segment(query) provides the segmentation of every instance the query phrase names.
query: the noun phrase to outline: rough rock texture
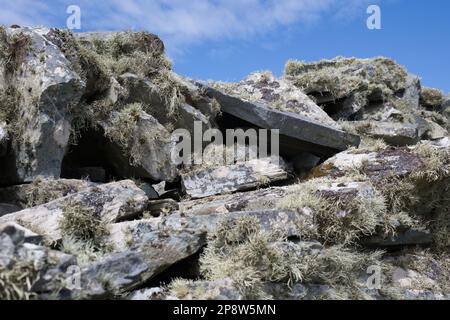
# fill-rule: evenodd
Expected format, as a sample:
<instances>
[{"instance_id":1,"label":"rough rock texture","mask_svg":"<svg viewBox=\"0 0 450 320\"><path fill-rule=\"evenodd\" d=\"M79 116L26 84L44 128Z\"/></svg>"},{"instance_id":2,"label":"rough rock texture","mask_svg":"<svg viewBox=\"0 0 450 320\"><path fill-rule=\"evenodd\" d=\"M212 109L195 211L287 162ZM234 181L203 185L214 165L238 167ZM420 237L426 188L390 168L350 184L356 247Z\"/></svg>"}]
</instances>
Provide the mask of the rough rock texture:
<instances>
[{"instance_id":1,"label":"rough rock texture","mask_svg":"<svg viewBox=\"0 0 450 320\"><path fill-rule=\"evenodd\" d=\"M35 237L30 237L31 232L11 224L0 226L0 278L2 283L1 299L35 299L40 295L45 296L51 294L64 287L66 279L70 277L70 274L66 274L68 267L76 264L76 258L58 251L49 249L32 243L36 240Z\"/></svg>"},{"instance_id":2,"label":"rough rock texture","mask_svg":"<svg viewBox=\"0 0 450 320\"><path fill-rule=\"evenodd\" d=\"M251 189L279 181L288 180L289 174L281 158L266 158L252 160L234 165L212 168L208 168L192 173L182 175L182 180L183 188L187 194L193 198L201 198L225 193Z\"/></svg>"},{"instance_id":3,"label":"rough rock texture","mask_svg":"<svg viewBox=\"0 0 450 320\"><path fill-rule=\"evenodd\" d=\"M214 83L214 87L231 95L238 96L247 101L252 102L260 103L265 105L271 109L296 114L315 122L332 127L338 130L340 129L339 125L333 120L312 100L304 93L299 89L283 78L277 78L268 72L266 73L254 73L238 83L233 84L221 83Z\"/></svg>"},{"instance_id":4,"label":"rough rock texture","mask_svg":"<svg viewBox=\"0 0 450 320\"><path fill-rule=\"evenodd\" d=\"M59 224L64 212L64 208L71 203L78 203L91 210L93 215L99 216L105 223L123 220L134 217L140 214L144 211L147 199L144 192L140 189L131 181L122 181L89 188L84 191L63 197L43 205L36 207L23 210L0 218L0 223L9 222L15 222L23 226L35 231L39 234L44 236L50 241L59 241L62 235Z\"/></svg>"},{"instance_id":5,"label":"rough rock texture","mask_svg":"<svg viewBox=\"0 0 450 320\"><path fill-rule=\"evenodd\" d=\"M123 177L128 177L149 178L156 181L166 180L167 181L173 181L177 175L177 168L172 164L171 157L171 151L174 145L171 139L169 132L154 118L143 111L138 117L133 129L133 133L127 142L126 150L118 144L113 142L102 146L102 151L116 160L113 164L114 169L117 175ZM105 131L114 130L115 126L114 118L119 116L113 114L110 122L105 122L100 124Z\"/></svg>"},{"instance_id":6,"label":"rough rock texture","mask_svg":"<svg viewBox=\"0 0 450 320\"><path fill-rule=\"evenodd\" d=\"M0 177L0 184L7 184L25 182L30 182L39 175L50 177L59 177L63 157L69 142L72 117L69 109L77 105L83 93L85 85L78 76L70 67L70 63L61 52L57 46L46 38L51 30L42 28L31 29L27 28L5 29L8 37L20 36L29 39L28 46L34 50L27 49L17 67L20 68L20 72L2 69L3 78L0 82L1 89L5 90L12 85L18 97L17 113L18 117L15 132L21 138L12 140L11 149L6 157L1 160L1 166L6 169Z\"/></svg>"},{"instance_id":7,"label":"rough rock texture","mask_svg":"<svg viewBox=\"0 0 450 320\"><path fill-rule=\"evenodd\" d=\"M222 112L226 113L250 123L261 128L269 129L278 129L281 136L280 143L286 149L293 149L297 151L306 151L321 155L329 155L347 149L348 146L357 146L359 143L359 138L351 134L348 134L327 124L322 124L315 121L316 117L306 117L298 114L270 109L266 105L259 102L250 102L243 100L238 96L228 95L214 89L206 87L205 90L207 95L215 99L220 103ZM313 113L315 109L311 109L309 112Z\"/></svg>"},{"instance_id":8,"label":"rough rock texture","mask_svg":"<svg viewBox=\"0 0 450 320\"><path fill-rule=\"evenodd\" d=\"M155 35L145 32L72 33L66 30L38 28L0 28L0 299L91 299L96 298L146 300L159 299L313 299L450 299L450 236L450 115L449 98L436 89L422 88L418 78L390 59L339 58L312 63L289 61L283 77L274 77L270 72L254 73L238 83L202 82L176 75L164 53L164 43ZM280 129L279 155L270 147L271 157L252 160L234 159L228 163L210 163L217 150L207 149L202 158L207 162L175 166L171 156L177 141L170 134L179 128L195 134L194 121L200 121L203 132L211 127L225 134L228 129ZM379 272L381 287L373 286L373 272ZM248 151L264 151L264 144ZM243 143L238 140L238 155Z\"/></svg>"},{"instance_id":9,"label":"rough rock texture","mask_svg":"<svg viewBox=\"0 0 450 320\"><path fill-rule=\"evenodd\" d=\"M371 137L377 139L382 139L387 143L391 145L397 146L401 146L412 145L418 142L419 138L417 125L384 122L370 123L370 126L367 130L366 134Z\"/></svg>"}]
</instances>

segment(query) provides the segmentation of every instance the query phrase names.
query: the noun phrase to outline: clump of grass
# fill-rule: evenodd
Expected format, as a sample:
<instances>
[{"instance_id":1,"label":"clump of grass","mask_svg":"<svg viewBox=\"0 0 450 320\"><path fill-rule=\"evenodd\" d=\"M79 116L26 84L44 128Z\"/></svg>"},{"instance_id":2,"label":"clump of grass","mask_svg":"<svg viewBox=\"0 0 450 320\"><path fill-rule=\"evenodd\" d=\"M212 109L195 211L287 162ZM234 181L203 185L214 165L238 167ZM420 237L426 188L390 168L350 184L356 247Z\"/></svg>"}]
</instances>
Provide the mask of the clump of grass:
<instances>
[{"instance_id":1,"label":"clump of grass","mask_svg":"<svg viewBox=\"0 0 450 320\"><path fill-rule=\"evenodd\" d=\"M124 150L128 150L130 147L130 141L132 140L134 133L136 129L136 125L140 118L143 112L143 108L142 104L138 103L134 103L128 105L116 114L113 117L110 125L106 128L105 132L105 136L109 138L113 141L119 144Z\"/></svg>"},{"instance_id":2,"label":"clump of grass","mask_svg":"<svg viewBox=\"0 0 450 320\"><path fill-rule=\"evenodd\" d=\"M157 88L159 95L164 102L169 116L170 117L176 116L176 112L180 104L184 102L184 97L182 93L182 89L180 83L176 80L175 75L171 70L167 69L161 69L158 73L152 80L153 84L155 84Z\"/></svg>"},{"instance_id":3,"label":"clump of grass","mask_svg":"<svg viewBox=\"0 0 450 320\"><path fill-rule=\"evenodd\" d=\"M20 99L20 95L14 87L11 86L5 89L0 89L0 121L6 121L12 128L18 116L18 108ZM13 132L15 131L11 130Z\"/></svg>"},{"instance_id":4,"label":"clump of grass","mask_svg":"<svg viewBox=\"0 0 450 320\"><path fill-rule=\"evenodd\" d=\"M13 262L11 266L6 266L0 265L0 300L28 300L37 299L37 294L33 292L32 287L40 280L40 273L36 266L32 263L26 261L18 260Z\"/></svg>"},{"instance_id":5,"label":"clump of grass","mask_svg":"<svg viewBox=\"0 0 450 320\"><path fill-rule=\"evenodd\" d=\"M16 32L8 34L4 27L0 26L0 63L4 66L5 70L5 75L11 75L15 73L23 62L27 55L31 47L32 40L31 40L30 36L22 32Z\"/></svg>"},{"instance_id":6,"label":"clump of grass","mask_svg":"<svg viewBox=\"0 0 450 320\"><path fill-rule=\"evenodd\" d=\"M63 215L59 224L63 237L67 239L68 238L86 243L95 247L96 248L102 248L104 239L108 234L108 230L105 223L98 215L94 208L87 207L80 202L73 200L68 200L63 209Z\"/></svg>"},{"instance_id":7,"label":"clump of grass","mask_svg":"<svg viewBox=\"0 0 450 320\"><path fill-rule=\"evenodd\" d=\"M41 177L38 177L30 184L27 190L27 207L33 207L41 205L63 197L74 191L69 185L62 183L52 179L45 179Z\"/></svg>"},{"instance_id":8,"label":"clump of grass","mask_svg":"<svg viewBox=\"0 0 450 320\"><path fill-rule=\"evenodd\" d=\"M357 195L353 196L334 194L323 194L318 187L326 181L323 179L315 179L294 187L289 192L278 204L279 207L296 210L306 210L312 212L313 220L302 230L307 238L316 238L327 244L352 244L360 238L374 234L381 228L386 233L393 229L389 226L386 226L383 221L386 221L387 211L385 200L379 193L372 196Z\"/></svg>"},{"instance_id":9,"label":"clump of grass","mask_svg":"<svg viewBox=\"0 0 450 320\"><path fill-rule=\"evenodd\" d=\"M444 102L444 95L440 90L432 88L429 88L425 87L424 89L423 87L420 96L420 101L421 105L427 108L436 108L441 106Z\"/></svg>"},{"instance_id":10,"label":"clump of grass","mask_svg":"<svg viewBox=\"0 0 450 320\"><path fill-rule=\"evenodd\" d=\"M425 143L421 143L414 149L414 153L418 154L424 164L423 166L412 173L411 177L416 180L424 180L428 182L434 182L442 180L446 178L450 177L450 151L443 149L439 149L429 144Z\"/></svg>"},{"instance_id":11,"label":"clump of grass","mask_svg":"<svg viewBox=\"0 0 450 320\"><path fill-rule=\"evenodd\" d=\"M376 99L381 95L384 101L394 98L396 94L405 89L405 85L407 74L406 70L401 66L389 59L381 57L372 59L359 59L338 57L332 60L324 60L313 63L292 60L288 61L285 67L285 75L294 82L295 85L301 89L307 94L313 95L330 95L336 100L347 98L352 98L352 104L356 106L356 109L366 106L369 101Z\"/></svg>"},{"instance_id":12,"label":"clump of grass","mask_svg":"<svg viewBox=\"0 0 450 320\"><path fill-rule=\"evenodd\" d=\"M261 230L256 220L252 218L244 218L234 221L223 221L219 224L217 232L209 238L208 246L201 258L201 273L209 282L230 277L236 287L245 298L269 298L264 289L264 283L285 283L289 285L300 282L307 283L320 283L332 285L339 284L353 284L359 272L367 270L367 266L379 263L382 252L367 253L353 252L340 246L317 250L310 250L286 240L286 235L279 230L267 231ZM187 286L180 286L184 290Z\"/></svg>"},{"instance_id":13,"label":"clump of grass","mask_svg":"<svg viewBox=\"0 0 450 320\"><path fill-rule=\"evenodd\" d=\"M91 241L84 241L78 240L69 236L64 238L59 249L63 252L77 257L77 262L79 266L83 266L91 262L97 261L104 255L103 251L98 249Z\"/></svg>"}]
</instances>

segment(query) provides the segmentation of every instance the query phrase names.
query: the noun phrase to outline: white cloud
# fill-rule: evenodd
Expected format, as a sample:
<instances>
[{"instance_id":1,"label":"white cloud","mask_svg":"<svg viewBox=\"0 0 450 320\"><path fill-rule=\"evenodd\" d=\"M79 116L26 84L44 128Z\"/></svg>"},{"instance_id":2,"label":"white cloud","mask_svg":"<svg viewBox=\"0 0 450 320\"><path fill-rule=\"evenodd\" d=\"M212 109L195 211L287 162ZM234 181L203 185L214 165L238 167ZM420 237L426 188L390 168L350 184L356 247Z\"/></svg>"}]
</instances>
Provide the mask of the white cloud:
<instances>
[{"instance_id":1,"label":"white cloud","mask_svg":"<svg viewBox=\"0 0 450 320\"><path fill-rule=\"evenodd\" d=\"M152 0L148 1L140 0L112 0L106 1L84 0L55 0L49 1L27 0L0 0L1 9L0 18L1 23L10 24L14 23L28 25L44 24L50 26L54 24L63 25L66 18L65 7L71 4L80 5L82 12L82 25L84 29L97 30L104 30L145 29L163 37L170 50L179 49L187 45L207 40L245 38L263 34L279 26L284 26L296 23L307 23L318 20L322 15L330 12L336 15L345 15L368 1L364 0Z\"/></svg>"}]
</instances>

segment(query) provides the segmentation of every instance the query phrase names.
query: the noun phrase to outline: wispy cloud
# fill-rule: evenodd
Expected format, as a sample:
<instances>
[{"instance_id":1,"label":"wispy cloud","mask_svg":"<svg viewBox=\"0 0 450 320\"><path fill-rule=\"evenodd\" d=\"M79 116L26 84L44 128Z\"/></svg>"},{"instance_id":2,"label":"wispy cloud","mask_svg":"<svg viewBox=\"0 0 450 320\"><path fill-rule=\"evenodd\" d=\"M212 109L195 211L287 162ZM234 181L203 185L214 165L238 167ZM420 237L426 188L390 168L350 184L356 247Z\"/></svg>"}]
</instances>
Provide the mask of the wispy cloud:
<instances>
[{"instance_id":1,"label":"wispy cloud","mask_svg":"<svg viewBox=\"0 0 450 320\"><path fill-rule=\"evenodd\" d=\"M145 29L162 36L170 50L174 50L207 40L237 39L243 39L265 34L277 27L291 25L297 23L308 23L320 20L322 16L330 13L334 16L346 16L369 1L363 0L189 0L152 0L148 1L140 0L112 0L106 1L84 0L53 0L49 1L27 0L0 0L1 7L0 14L0 22L6 24L45 25L50 26L63 25L67 16L65 10L67 6L72 4L79 5L82 11L82 26L84 30L104 30Z\"/></svg>"}]
</instances>

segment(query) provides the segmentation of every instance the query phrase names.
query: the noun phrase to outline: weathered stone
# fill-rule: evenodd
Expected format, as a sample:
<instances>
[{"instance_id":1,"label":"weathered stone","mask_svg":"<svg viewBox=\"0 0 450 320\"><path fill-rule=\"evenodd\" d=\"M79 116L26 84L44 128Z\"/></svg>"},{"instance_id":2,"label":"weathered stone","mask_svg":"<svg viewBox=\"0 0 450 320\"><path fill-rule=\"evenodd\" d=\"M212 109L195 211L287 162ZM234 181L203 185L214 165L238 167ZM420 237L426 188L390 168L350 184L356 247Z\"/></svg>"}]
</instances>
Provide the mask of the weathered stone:
<instances>
[{"instance_id":1,"label":"weathered stone","mask_svg":"<svg viewBox=\"0 0 450 320\"><path fill-rule=\"evenodd\" d=\"M0 157L2 157L6 155L7 151L7 147L8 137L6 123L0 121Z\"/></svg>"},{"instance_id":2,"label":"weathered stone","mask_svg":"<svg viewBox=\"0 0 450 320\"><path fill-rule=\"evenodd\" d=\"M269 72L264 73L253 73L239 83L234 83L230 84L218 82L214 83L214 87L228 94L240 97L244 100L251 102L260 103L271 109L289 113L294 113L314 122L340 130L340 126L332 119L312 100L292 83L283 78L276 78Z\"/></svg>"},{"instance_id":3,"label":"weathered stone","mask_svg":"<svg viewBox=\"0 0 450 320\"><path fill-rule=\"evenodd\" d=\"M0 217L0 223L11 222L15 222L34 231L35 232L46 237L50 241L58 242L62 237L59 222L63 215L65 206L69 203L74 202L81 204L82 206L93 210L93 214L97 214L106 223L115 222L120 221L138 216L145 210L148 200L143 191L137 187L132 181L125 180L123 181L110 183L89 188L84 191L66 196L40 206L20 211L15 213Z\"/></svg>"},{"instance_id":4,"label":"weathered stone","mask_svg":"<svg viewBox=\"0 0 450 320\"><path fill-rule=\"evenodd\" d=\"M342 152L331 158L315 169L315 174L319 176L343 176L353 170L358 169L363 169L364 173L372 178L379 179L392 175L401 176L407 175L423 165L423 163L419 155L404 147L399 148L389 148L382 151L376 152L353 150Z\"/></svg>"},{"instance_id":5,"label":"weathered stone","mask_svg":"<svg viewBox=\"0 0 450 320\"><path fill-rule=\"evenodd\" d=\"M171 160L171 152L174 144L169 133L154 117L142 112L137 121L132 135L128 144L127 150L123 150L121 146L114 142L110 142L100 147L113 160L112 165L116 174L121 177L127 177L148 178L157 181L173 181L177 175L177 171L176 167ZM98 123L106 131L109 129L114 130L113 114L109 121Z\"/></svg>"},{"instance_id":6,"label":"weathered stone","mask_svg":"<svg viewBox=\"0 0 450 320\"><path fill-rule=\"evenodd\" d=\"M115 293L122 293L136 288L177 262L186 258L197 252L204 244L204 240L202 235L189 232L180 232L170 235L157 232L143 233L138 243L135 243L132 250L128 250L113 254L98 262L84 268L81 273L81 283L84 293L90 296L101 296L106 294L112 287Z\"/></svg>"},{"instance_id":7,"label":"weathered stone","mask_svg":"<svg viewBox=\"0 0 450 320\"><path fill-rule=\"evenodd\" d=\"M391 122L371 122L366 131L365 130L365 134L376 139L382 139L387 143L394 146L403 146L416 144L419 140L418 131L417 125Z\"/></svg>"},{"instance_id":8,"label":"weathered stone","mask_svg":"<svg viewBox=\"0 0 450 320\"><path fill-rule=\"evenodd\" d=\"M250 102L242 100L240 97L225 94L209 87L204 87L205 94L215 99L220 103L222 112L228 114L245 121L255 126L266 129L278 129L280 134L280 150L294 154L300 151L304 151L319 155L329 155L346 149L350 146L354 146L359 145L359 137L347 133L298 114L270 109L264 104L257 102Z\"/></svg>"},{"instance_id":9,"label":"weathered stone","mask_svg":"<svg viewBox=\"0 0 450 320\"><path fill-rule=\"evenodd\" d=\"M2 202L14 205L20 208L19 210L34 206L43 204L87 189L95 186L97 184L84 180L60 179L43 179L39 178L31 184L18 185L0 189L0 202Z\"/></svg>"},{"instance_id":10,"label":"weathered stone","mask_svg":"<svg viewBox=\"0 0 450 320\"><path fill-rule=\"evenodd\" d=\"M118 80L121 84L128 92L126 102L131 103L138 102L152 107L144 110L156 119L160 123L170 131L180 128L188 130L192 135L194 132L194 121L202 122L203 130L207 130L211 125L208 118L199 110L186 103L182 103L174 106L175 110L168 110L166 99L166 97L162 96L157 84L153 83L152 79L144 79L133 74L127 73L120 76ZM172 74L175 81L179 81L179 78Z\"/></svg>"},{"instance_id":11,"label":"weathered stone","mask_svg":"<svg viewBox=\"0 0 450 320\"><path fill-rule=\"evenodd\" d=\"M256 159L234 165L203 169L192 173L182 174L182 181L183 189L191 198L201 198L224 193L250 189L269 184L275 182L289 179L289 174L283 161L281 158L271 157L273 158Z\"/></svg>"},{"instance_id":12,"label":"weathered stone","mask_svg":"<svg viewBox=\"0 0 450 320\"><path fill-rule=\"evenodd\" d=\"M61 165L69 140L72 117L69 110L72 106L77 105L83 93L84 85L77 74L72 71L69 63L57 46L50 42L45 36L51 31L45 28L22 28L14 29L5 29L8 35L13 36L21 33L30 39L30 48L26 53L20 65L21 72L9 75L0 82L0 86L4 89L12 85L19 96L17 112L20 116L17 125L20 131L20 139L13 139L8 155L1 160L2 173L0 177L0 184L6 185L15 183L30 182L40 175L47 177L60 177Z\"/></svg>"},{"instance_id":13,"label":"weathered stone","mask_svg":"<svg viewBox=\"0 0 450 320\"><path fill-rule=\"evenodd\" d=\"M297 227L305 218L293 211L276 209L274 210L247 212L232 212L225 214L221 213L198 216L186 216L178 214L174 214L164 217L111 224L109 242L113 247L113 251L126 251L135 247L139 247L146 242L146 237L153 237L155 233L171 235L184 232L189 232L193 234L199 234L206 242L206 235L215 231L217 224L223 220L232 221L244 217L253 217L258 220L262 229L269 231L275 228L280 228L285 231L288 236L300 236L300 232Z\"/></svg>"},{"instance_id":14,"label":"weathered stone","mask_svg":"<svg viewBox=\"0 0 450 320\"><path fill-rule=\"evenodd\" d=\"M449 136L450 135L448 131L438 124L433 121L426 119L425 118L426 126L426 131L423 137L426 139L433 140L438 140Z\"/></svg>"},{"instance_id":15,"label":"weathered stone","mask_svg":"<svg viewBox=\"0 0 450 320\"><path fill-rule=\"evenodd\" d=\"M184 201L179 203L179 209L180 213L187 216L194 215L224 214L231 212L268 210L275 209L278 202L281 199L287 194L286 187L274 187L272 188L262 189L253 191L241 192L227 195L223 195L194 200Z\"/></svg>"},{"instance_id":16,"label":"weathered stone","mask_svg":"<svg viewBox=\"0 0 450 320\"><path fill-rule=\"evenodd\" d=\"M8 291L10 295L8 299L23 299L33 297L37 297L44 294L58 294L58 291L66 285L66 281L71 275L65 273L70 266L76 265L76 261L75 257L31 243L35 241L35 237L30 238L31 232L12 224L0 227L0 267L4 273L10 272L15 273L17 278L9 280L6 278L2 278L2 297L8 298Z\"/></svg>"}]
</instances>

